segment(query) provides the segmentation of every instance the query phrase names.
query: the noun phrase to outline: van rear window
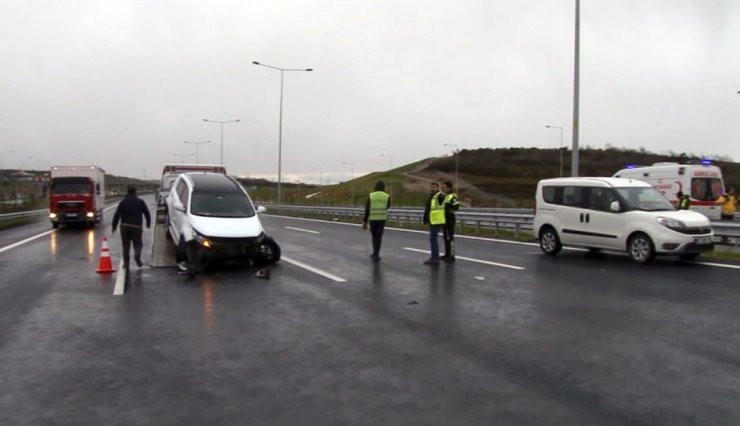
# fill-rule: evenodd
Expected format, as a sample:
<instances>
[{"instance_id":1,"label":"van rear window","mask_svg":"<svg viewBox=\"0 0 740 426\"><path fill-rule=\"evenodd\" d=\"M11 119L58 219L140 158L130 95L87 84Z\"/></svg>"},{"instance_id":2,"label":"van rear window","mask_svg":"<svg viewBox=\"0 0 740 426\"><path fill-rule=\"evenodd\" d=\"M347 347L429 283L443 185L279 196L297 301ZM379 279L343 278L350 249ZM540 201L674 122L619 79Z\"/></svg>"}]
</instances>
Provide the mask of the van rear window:
<instances>
[{"instance_id":1,"label":"van rear window","mask_svg":"<svg viewBox=\"0 0 740 426\"><path fill-rule=\"evenodd\" d=\"M557 202L556 193L559 192L563 192L556 189L560 189L563 187L545 186L542 190L542 195L545 202L551 204L560 204Z\"/></svg>"}]
</instances>

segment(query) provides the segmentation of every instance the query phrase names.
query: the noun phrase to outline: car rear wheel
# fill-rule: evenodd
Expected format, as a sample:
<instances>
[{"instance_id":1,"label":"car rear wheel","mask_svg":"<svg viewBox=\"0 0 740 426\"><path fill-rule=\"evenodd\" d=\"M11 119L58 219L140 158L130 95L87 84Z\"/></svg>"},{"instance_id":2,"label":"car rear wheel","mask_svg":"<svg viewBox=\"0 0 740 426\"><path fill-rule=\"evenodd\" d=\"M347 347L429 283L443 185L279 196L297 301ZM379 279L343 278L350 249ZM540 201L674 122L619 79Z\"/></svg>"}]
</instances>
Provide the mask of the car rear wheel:
<instances>
[{"instance_id":1,"label":"car rear wheel","mask_svg":"<svg viewBox=\"0 0 740 426\"><path fill-rule=\"evenodd\" d=\"M270 237L266 237L264 241L260 245L258 254L255 256L254 261L256 265L261 266L271 264L276 262L280 259L281 255L281 251L278 245L275 240Z\"/></svg>"},{"instance_id":2,"label":"car rear wheel","mask_svg":"<svg viewBox=\"0 0 740 426\"><path fill-rule=\"evenodd\" d=\"M540 233L540 247L542 251L546 254L551 255L555 255L561 251L562 245L556 232L554 228L549 226L542 229Z\"/></svg>"},{"instance_id":3,"label":"car rear wheel","mask_svg":"<svg viewBox=\"0 0 740 426\"><path fill-rule=\"evenodd\" d=\"M655 249L652 241L645 233L638 233L631 237L628 244L628 253L631 259L636 263L645 264L651 262L655 256Z\"/></svg>"}]
</instances>

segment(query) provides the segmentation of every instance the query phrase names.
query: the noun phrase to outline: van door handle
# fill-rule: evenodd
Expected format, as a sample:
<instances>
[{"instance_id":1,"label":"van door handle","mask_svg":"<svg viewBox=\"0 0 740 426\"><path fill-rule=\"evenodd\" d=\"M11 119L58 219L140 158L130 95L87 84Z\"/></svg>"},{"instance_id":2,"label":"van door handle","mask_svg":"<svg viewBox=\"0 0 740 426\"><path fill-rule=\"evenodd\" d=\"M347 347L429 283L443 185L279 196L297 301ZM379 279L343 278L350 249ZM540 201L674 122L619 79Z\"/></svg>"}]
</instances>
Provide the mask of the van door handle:
<instances>
[{"instance_id":1,"label":"van door handle","mask_svg":"<svg viewBox=\"0 0 740 426\"><path fill-rule=\"evenodd\" d=\"M585 221L586 223L590 223L590 214L586 213L585 216Z\"/></svg>"}]
</instances>

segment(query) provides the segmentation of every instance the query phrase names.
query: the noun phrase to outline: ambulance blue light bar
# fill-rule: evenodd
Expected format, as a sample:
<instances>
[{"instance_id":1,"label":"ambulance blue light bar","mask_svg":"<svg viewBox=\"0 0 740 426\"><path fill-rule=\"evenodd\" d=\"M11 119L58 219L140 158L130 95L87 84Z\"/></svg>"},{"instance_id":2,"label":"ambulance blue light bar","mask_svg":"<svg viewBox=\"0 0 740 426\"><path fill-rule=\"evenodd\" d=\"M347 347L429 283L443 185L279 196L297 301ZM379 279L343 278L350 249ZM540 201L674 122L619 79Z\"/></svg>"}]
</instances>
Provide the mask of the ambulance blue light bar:
<instances>
[{"instance_id":1,"label":"ambulance blue light bar","mask_svg":"<svg viewBox=\"0 0 740 426\"><path fill-rule=\"evenodd\" d=\"M702 165L710 165L712 164L712 160L706 159L702 159L701 162Z\"/></svg>"}]
</instances>

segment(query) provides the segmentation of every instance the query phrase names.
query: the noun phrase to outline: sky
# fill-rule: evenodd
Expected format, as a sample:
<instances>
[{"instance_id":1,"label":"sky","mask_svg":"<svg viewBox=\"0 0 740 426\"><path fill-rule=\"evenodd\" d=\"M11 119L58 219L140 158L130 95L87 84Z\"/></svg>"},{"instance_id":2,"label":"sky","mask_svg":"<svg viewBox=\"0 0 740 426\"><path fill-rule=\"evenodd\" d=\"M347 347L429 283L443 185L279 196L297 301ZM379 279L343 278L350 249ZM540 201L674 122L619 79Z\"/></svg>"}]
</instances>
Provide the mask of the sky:
<instances>
[{"instance_id":1,"label":"sky","mask_svg":"<svg viewBox=\"0 0 740 426\"><path fill-rule=\"evenodd\" d=\"M4 168L46 169L53 165L98 165L114 175L158 179L165 162L191 162L224 163L230 174L277 180L279 151L283 182L330 183L432 157L448 155L455 149L515 147L559 148L561 128L564 146L571 146L573 122L575 0L210 0L0 0L0 151ZM740 159L740 0L581 0L579 145L600 148L609 146ZM255 65L253 61L285 69L314 69L310 72L277 70ZM283 78L282 126L280 113L281 73ZM239 121L223 125L202 120Z\"/></svg>"}]
</instances>

